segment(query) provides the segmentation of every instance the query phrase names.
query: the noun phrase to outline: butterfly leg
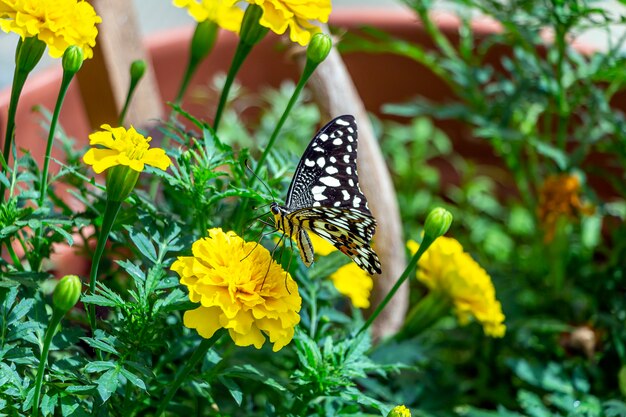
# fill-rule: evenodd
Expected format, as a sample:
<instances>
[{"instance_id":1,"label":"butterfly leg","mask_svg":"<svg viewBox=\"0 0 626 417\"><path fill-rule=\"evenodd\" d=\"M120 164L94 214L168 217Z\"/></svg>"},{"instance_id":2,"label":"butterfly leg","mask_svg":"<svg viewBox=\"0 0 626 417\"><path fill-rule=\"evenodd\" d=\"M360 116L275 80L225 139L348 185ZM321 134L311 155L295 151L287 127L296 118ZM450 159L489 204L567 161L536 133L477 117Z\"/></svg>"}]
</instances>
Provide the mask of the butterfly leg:
<instances>
[{"instance_id":1,"label":"butterfly leg","mask_svg":"<svg viewBox=\"0 0 626 417\"><path fill-rule=\"evenodd\" d=\"M268 225L269 223L262 218L268 214L269 213L262 213L262 214L250 220L248 226L242 229L242 232L240 236L244 239L245 235L254 224L256 221L260 221L263 224ZM242 242L242 246L243 246L245 242Z\"/></svg>"},{"instance_id":2,"label":"butterfly leg","mask_svg":"<svg viewBox=\"0 0 626 417\"><path fill-rule=\"evenodd\" d=\"M289 257L287 268L285 272L285 286L287 290L288 294L292 295L288 287L288 275L293 257L294 248L293 247L293 241L291 238L289 242L290 246Z\"/></svg>"},{"instance_id":3,"label":"butterfly leg","mask_svg":"<svg viewBox=\"0 0 626 417\"><path fill-rule=\"evenodd\" d=\"M274 228L270 231L266 233L263 233L263 232L267 226L273 227L273 225L263 223L265 224L261 231L261 233L259 237L256 242L255 246L240 260L240 262L244 260L251 255L258 246L263 238L276 232L278 230Z\"/></svg>"},{"instance_id":4,"label":"butterfly leg","mask_svg":"<svg viewBox=\"0 0 626 417\"><path fill-rule=\"evenodd\" d=\"M261 289L263 288L266 279L270 269L275 253L281 242L282 242L286 235L283 233L277 242L272 251L271 254L266 272L262 282Z\"/></svg>"}]
</instances>

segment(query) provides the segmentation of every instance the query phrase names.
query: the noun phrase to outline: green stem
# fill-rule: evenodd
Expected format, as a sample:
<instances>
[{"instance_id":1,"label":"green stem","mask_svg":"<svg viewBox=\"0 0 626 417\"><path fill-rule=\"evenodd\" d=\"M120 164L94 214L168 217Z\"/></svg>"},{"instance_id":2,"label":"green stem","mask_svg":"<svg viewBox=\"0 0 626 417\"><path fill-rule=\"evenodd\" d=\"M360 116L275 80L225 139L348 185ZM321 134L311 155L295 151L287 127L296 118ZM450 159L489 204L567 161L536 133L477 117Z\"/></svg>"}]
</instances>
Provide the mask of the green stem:
<instances>
[{"instance_id":1,"label":"green stem","mask_svg":"<svg viewBox=\"0 0 626 417\"><path fill-rule=\"evenodd\" d=\"M188 87L189 83L191 79L195 73L201 61L190 58L189 62L180 87L174 102L175 105L180 106L182 102L183 97Z\"/></svg>"},{"instance_id":2,"label":"green stem","mask_svg":"<svg viewBox=\"0 0 626 417\"><path fill-rule=\"evenodd\" d=\"M8 252L14 264L14 267L20 271L24 271L23 265L22 267L19 257L16 254L11 244L11 240L6 240L5 242L7 249Z\"/></svg>"},{"instance_id":3,"label":"green stem","mask_svg":"<svg viewBox=\"0 0 626 417\"><path fill-rule=\"evenodd\" d=\"M29 72L24 73L16 65L13 81L9 106L3 154L3 165L8 165L14 137L16 111L20 95L26 81ZM0 184L0 195L3 198L5 192L5 188L4 184Z\"/></svg>"},{"instance_id":4,"label":"green stem","mask_svg":"<svg viewBox=\"0 0 626 417\"><path fill-rule=\"evenodd\" d=\"M356 336L360 335L363 332L368 329L381 312L391 300L403 283L404 283L416 266L420 258L435 240L428 235L424 235L422 242L419 246L418 250L412 258L402 274L388 293L372 314L357 333Z\"/></svg>"},{"instance_id":5,"label":"green stem","mask_svg":"<svg viewBox=\"0 0 626 417\"><path fill-rule=\"evenodd\" d=\"M410 311L406 318L405 323L401 331L394 336L393 340L401 340L419 335L425 330L429 328L433 325L440 319L445 316L450 309L451 305L450 300L447 296L439 291L430 291L427 295L420 300Z\"/></svg>"},{"instance_id":6,"label":"green stem","mask_svg":"<svg viewBox=\"0 0 626 417\"><path fill-rule=\"evenodd\" d=\"M123 126L124 121L135 90L138 84L138 80L132 79L131 78L131 83L129 87L123 108L118 118L118 124L119 126Z\"/></svg>"},{"instance_id":7,"label":"green stem","mask_svg":"<svg viewBox=\"0 0 626 417\"><path fill-rule=\"evenodd\" d=\"M40 185L39 207L43 207L47 193L48 181L48 175L51 151L56 131L56 128L61 108L69 86L75 73L64 71L62 81L54 111L51 121L46 150Z\"/></svg>"},{"instance_id":8,"label":"green stem","mask_svg":"<svg viewBox=\"0 0 626 417\"><path fill-rule=\"evenodd\" d=\"M93 258L91 268L89 286L91 295L95 294L96 284L98 273L99 264L106 245L107 240L122 202L107 200L102 226L98 238L96 249ZM89 304L88 312L90 325L93 334L96 329L95 305Z\"/></svg>"},{"instance_id":9,"label":"green stem","mask_svg":"<svg viewBox=\"0 0 626 417\"><path fill-rule=\"evenodd\" d=\"M227 76L220 98L216 112L213 128L215 132L217 132L228 97L231 88L235 78L245 59L252 49L252 45L249 45L240 41L238 45L230 67Z\"/></svg>"},{"instance_id":10,"label":"green stem","mask_svg":"<svg viewBox=\"0 0 626 417\"><path fill-rule=\"evenodd\" d=\"M312 74L315 67L308 62L299 81L291 97L268 142L262 154L257 163L254 171L255 176L251 177L249 186L253 184L270 151L273 146L276 139L288 117L293 107L297 101L306 83Z\"/></svg>"},{"instance_id":11,"label":"green stem","mask_svg":"<svg viewBox=\"0 0 626 417\"><path fill-rule=\"evenodd\" d=\"M41 352L40 360L35 383L35 390L33 400L32 416L37 417L39 413L39 407L41 391L43 383L43 378L49 350L51 342L58 325L64 314L55 308L45 333L43 346Z\"/></svg>"},{"instance_id":12,"label":"green stem","mask_svg":"<svg viewBox=\"0 0 626 417\"><path fill-rule=\"evenodd\" d=\"M203 339L203 340L195 351L190 359L186 362L184 367L180 371L171 385L163 398L160 402L154 417L160 417L165 411L171 400L183 382L184 382L188 375L205 356L209 349L225 334L226 330L222 328L216 331L214 335L209 339Z\"/></svg>"}]
</instances>

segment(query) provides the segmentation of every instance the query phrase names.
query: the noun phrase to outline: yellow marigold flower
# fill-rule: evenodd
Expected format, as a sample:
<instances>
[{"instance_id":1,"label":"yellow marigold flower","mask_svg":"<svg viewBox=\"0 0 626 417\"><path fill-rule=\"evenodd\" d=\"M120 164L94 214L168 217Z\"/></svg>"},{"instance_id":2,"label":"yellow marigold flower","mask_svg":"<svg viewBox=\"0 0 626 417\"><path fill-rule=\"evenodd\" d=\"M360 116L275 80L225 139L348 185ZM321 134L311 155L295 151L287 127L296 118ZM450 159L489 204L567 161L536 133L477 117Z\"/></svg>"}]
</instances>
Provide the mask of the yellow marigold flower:
<instances>
[{"instance_id":1,"label":"yellow marigold flower","mask_svg":"<svg viewBox=\"0 0 626 417\"><path fill-rule=\"evenodd\" d=\"M304 46L308 44L313 34L321 30L310 21L318 21L326 24L332 9L330 0L311 0L307 1L297 0L247 0L249 3L258 5L262 8L263 14L259 24L268 28L277 34L282 35L289 26L290 32L290 40Z\"/></svg>"},{"instance_id":2,"label":"yellow marigold flower","mask_svg":"<svg viewBox=\"0 0 626 417\"><path fill-rule=\"evenodd\" d=\"M192 249L193 256L180 256L170 268L180 275L182 284L188 288L190 301L202 304L199 308L184 313L184 325L197 331L203 338L210 338L219 328L226 328L236 345L241 346L253 345L257 348L261 348L265 341L264 333L268 336L274 351L278 351L292 340L294 333L294 328L300 321L299 311L302 305L296 282L272 258L268 250L251 242L246 242L231 231L226 233L219 228L209 229L209 237L200 239L193 244Z\"/></svg>"},{"instance_id":3,"label":"yellow marigold flower","mask_svg":"<svg viewBox=\"0 0 626 417\"><path fill-rule=\"evenodd\" d=\"M137 132L132 126L127 130L122 127L112 128L109 124L105 124L100 127L105 131L95 132L89 136L90 141L90 145L100 145L106 149L92 148L84 155L83 159L86 164L91 165L96 173L100 173L107 169L118 165L127 166L132 169L139 172L143 171L146 164L165 170L171 163L170 159L162 148L149 148L149 142L153 139L150 137L145 137Z\"/></svg>"},{"instance_id":4,"label":"yellow marigold flower","mask_svg":"<svg viewBox=\"0 0 626 417\"><path fill-rule=\"evenodd\" d=\"M504 323L505 317L502 311L500 302L496 298L495 289L490 277L485 270L464 251L460 243L453 238L439 237L423 255L418 264L417 278L433 291L438 291L449 297L455 307L457 317L461 325L467 324L473 317L480 322L486 335L494 337L502 337L506 329ZM413 254L418 250L419 244L414 241L409 241L407 245Z\"/></svg>"},{"instance_id":5,"label":"yellow marigold flower","mask_svg":"<svg viewBox=\"0 0 626 417\"><path fill-rule=\"evenodd\" d=\"M399 405L399 406L394 407L390 412L387 417L411 417L411 413L409 409L403 405Z\"/></svg>"},{"instance_id":6,"label":"yellow marigold flower","mask_svg":"<svg viewBox=\"0 0 626 417\"><path fill-rule=\"evenodd\" d=\"M339 293L348 297L351 301L354 307L361 308L368 308L370 305L370 293L373 287L373 280L371 276L360 268L355 263L351 262L336 270L329 278L333 283ZM311 242L316 253L320 255L325 256L337 250L333 245L324 239L314 234L310 234Z\"/></svg>"},{"instance_id":7,"label":"yellow marigold flower","mask_svg":"<svg viewBox=\"0 0 626 417\"><path fill-rule=\"evenodd\" d=\"M93 8L88 2L75 0L0 0L0 28L5 32L14 32L23 38L36 37L48 45L50 56L57 58L61 57L68 46L75 45L82 49L85 59L93 57L92 49L95 45L95 40L98 33L96 25L102 21Z\"/></svg>"},{"instance_id":8,"label":"yellow marigold flower","mask_svg":"<svg viewBox=\"0 0 626 417\"><path fill-rule=\"evenodd\" d=\"M551 175L545 180L539 192L538 218L543 227L545 234L545 241L549 242L553 240L556 229L557 222L560 217L564 217L570 219L576 219L582 214L592 214L593 208L582 203L580 197L580 193L581 189L578 177L568 174Z\"/></svg>"},{"instance_id":9,"label":"yellow marigold flower","mask_svg":"<svg viewBox=\"0 0 626 417\"><path fill-rule=\"evenodd\" d=\"M174 6L187 9L189 14L198 22L202 22L208 20L212 21L222 28L233 32L238 33L240 29L244 11L235 5L239 0L173 0Z\"/></svg>"}]
</instances>

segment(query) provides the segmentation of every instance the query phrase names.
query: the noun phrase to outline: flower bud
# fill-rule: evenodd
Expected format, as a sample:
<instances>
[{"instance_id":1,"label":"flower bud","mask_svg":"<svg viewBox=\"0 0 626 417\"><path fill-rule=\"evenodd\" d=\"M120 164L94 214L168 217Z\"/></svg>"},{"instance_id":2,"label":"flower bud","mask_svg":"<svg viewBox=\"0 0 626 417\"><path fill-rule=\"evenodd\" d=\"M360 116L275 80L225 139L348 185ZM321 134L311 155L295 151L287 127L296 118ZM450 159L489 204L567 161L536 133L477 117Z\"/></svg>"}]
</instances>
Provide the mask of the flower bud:
<instances>
[{"instance_id":1,"label":"flower bud","mask_svg":"<svg viewBox=\"0 0 626 417\"><path fill-rule=\"evenodd\" d=\"M260 25L260 19L263 13L263 12L260 6L252 4L247 7L244 15L240 31L240 38L242 43L247 45L252 46L260 42L267 33L269 29Z\"/></svg>"},{"instance_id":2,"label":"flower bud","mask_svg":"<svg viewBox=\"0 0 626 417\"><path fill-rule=\"evenodd\" d=\"M84 57L82 49L74 45L70 45L65 51L63 55L62 61L62 65L64 72L71 74L76 74L80 69L84 60Z\"/></svg>"},{"instance_id":3,"label":"flower bud","mask_svg":"<svg viewBox=\"0 0 626 417\"><path fill-rule=\"evenodd\" d=\"M20 72L30 73L40 60L47 45L36 37L28 37L23 40L20 38L16 52L16 65Z\"/></svg>"},{"instance_id":4,"label":"flower bud","mask_svg":"<svg viewBox=\"0 0 626 417\"><path fill-rule=\"evenodd\" d=\"M430 238L435 239L439 237L444 235L449 229L453 219L452 214L447 210L439 207L432 210L428 215L425 224L424 228L425 236L429 236Z\"/></svg>"},{"instance_id":5,"label":"flower bud","mask_svg":"<svg viewBox=\"0 0 626 417\"><path fill-rule=\"evenodd\" d=\"M67 275L58 282L53 293L53 306L64 314L74 307L74 305L78 302L82 288L81 282L78 276L74 275Z\"/></svg>"},{"instance_id":6,"label":"flower bud","mask_svg":"<svg viewBox=\"0 0 626 417\"><path fill-rule=\"evenodd\" d=\"M191 58L192 62L198 62L205 58L209 54L213 47L217 38L218 28L217 24L210 20L205 20L205 21L198 23L194 32L191 43Z\"/></svg>"},{"instance_id":7,"label":"flower bud","mask_svg":"<svg viewBox=\"0 0 626 417\"><path fill-rule=\"evenodd\" d=\"M130 194L134 188L138 180L140 172L124 165L117 165L107 170L107 178L106 182L107 200L111 201L120 202L124 201Z\"/></svg>"},{"instance_id":8,"label":"flower bud","mask_svg":"<svg viewBox=\"0 0 626 417\"><path fill-rule=\"evenodd\" d=\"M317 65L324 61L330 52L332 48L332 41L329 35L321 32L314 34L307 48L306 54L307 60L316 65Z\"/></svg>"},{"instance_id":9,"label":"flower bud","mask_svg":"<svg viewBox=\"0 0 626 417\"><path fill-rule=\"evenodd\" d=\"M136 83L142 78L145 73L146 69L146 62L143 60L136 60L131 63L130 70L131 80L131 84Z\"/></svg>"},{"instance_id":10,"label":"flower bud","mask_svg":"<svg viewBox=\"0 0 626 417\"><path fill-rule=\"evenodd\" d=\"M388 417L411 417L411 415L410 410L403 405L400 405L395 407L391 410L387 416Z\"/></svg>"}]
</instances>

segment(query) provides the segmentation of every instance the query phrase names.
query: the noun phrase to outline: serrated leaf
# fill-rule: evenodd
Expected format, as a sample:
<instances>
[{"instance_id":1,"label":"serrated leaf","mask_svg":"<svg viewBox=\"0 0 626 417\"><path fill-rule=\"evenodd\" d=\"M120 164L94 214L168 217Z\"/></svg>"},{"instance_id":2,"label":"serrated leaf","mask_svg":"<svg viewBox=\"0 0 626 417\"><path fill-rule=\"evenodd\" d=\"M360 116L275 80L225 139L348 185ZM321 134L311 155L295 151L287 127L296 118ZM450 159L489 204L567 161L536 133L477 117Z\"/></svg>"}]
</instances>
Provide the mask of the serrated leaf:
<instances>
[{"instance_id":1,"label":"serrated leaf","mask_svg":"<svg viewBox=\"0 0 626 417\"><path fill-rule=\"evenodd\" d=\"M100 372L116 368L116 363L112 361L94 361L89 363L85 366L84 371L88 373Z\"/></svg>"},{"instance_id":2,"label":"serrated leaf","mask_svg":"<svg viewBox=\"0 0 626 417\"><path fill-rule=\"evenodd\" d=\"M66 392L73 393L81 394L85 394L92 391L96 388L96 385L80 385L82 386L76 385L72 385L74 386L69 386L66 388Z\"/></svg>"},{"instance_id":3,"label":"serrated leaf","mask_svg":"<svg viewBox=\"0 0 626 417\"><path fill-rule=\"evenodd\" d=\"M228 369L223 372L223 375L233 377L246 379L253 380L260 382L268 386L276 389L280 391L285 391L288 389L282 385L274 379L264 374L251 365L247 364L246 365L233 367Z\"/></svg>"},{"instance_id":4,"label":"serrated leaf","mask_svg":"<svg viewBox=\"0 0 626 417\"><path fill-rule=\"evenodd\" d=\"M124 303L115 301L100 295L85 295L81 297L81 302L88 304L92 304L100 306L111 307L120 307L124 305Z\"/></svg>"},{"instance_id":5,"label":"serrated leaf","mask_svg":"<svg viewBox=\"0 0 626 417\"><path fill-rule=\"evenodd\" d=\"M145 282L145 273L141 270L139 266L127 260L125 261L119 261L117 262L132 278L141 282Z\"/></svg>"},{"instance_id":6,"label":"serrated leaf","mask_svg":"<svg viewBox=\"0 0 626 417\"><path fill-rule=\"evenodd\" d=\"M143 390L146 390L146 386L143 380L141 379L137 376L126 369L125 368L121 368L120 372L128 381L139 388Z\"/></svg>"},{"instance_id":7,"label":"serrated leaf","mask_svg":"<svg viewBox=\"0 0 626 417\"><path fill-rule=\"evenodd\" d=\"M226 387L238 406L241 406L243 399L243 394L241 389L233 380L228 378L220 377L219 379L224 385Z\"/></svg>"},{"instance_id":8,"label":"serrated leaf","mask_svg":"<svg viewBox=\"0 0 626 417\"><path fill-rule=\"evenodd\" d=\"M103 402L106 402L117 388L119 383L118 376L120 372L116 369L110 369L102 375L95 381L97 385L97 390Z\"/></svg>"},{"instance_id":9,"label":"serrated leaf","mask_svg":"<svg viewBox=\"0 0 626 417\"><path fill-rule=\"evenodd\" d=\"M46 394L44 394L41 400L40 405L40 409L42 413L44 416L53 414L53 413L58 401L58 394L54 394L53 396L49 396Z\"/></svg>"},{"instance_id":10,"label":"serrated leaf","mask_svg":"<svg viewBox=\"0 0 626 417\"><path fill-rule=\"evenodd\" d=\"M87 337L83 337L80 339L86 342L91 346L98 349L102 350L106 352L118 355L118 352L114 347L107 343L101 340Z\"/></svg>"},{"instance_id":11,"label":"serrated leaf","mask_svg":"<svg viewBox=\"0 0 626 417\"><path fill-rule=\"evenodd\" d=\"M25 316L31 309L33 305L35 300L31 298L25 298L18 303L11 311L7 321L9 325L14 324Z\"/></svg>"},{"instance_id":12,"label":"serrated leaf","mask_svg":"<svg viewBox=\"0 0 626 417\"><path fill-rule=\"evenodd\" d=\"M135 232L132 230L130 230L130 237L133 242L141 254L154 263L156 263L157 259L157 255L156 250L153 244L148 237L142 233Z\"/></svg>"}]
</instances>

